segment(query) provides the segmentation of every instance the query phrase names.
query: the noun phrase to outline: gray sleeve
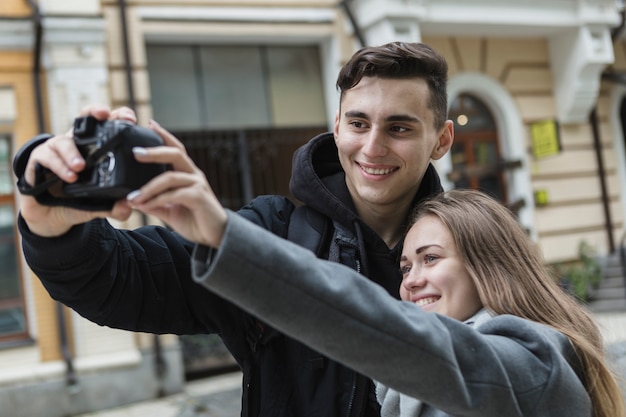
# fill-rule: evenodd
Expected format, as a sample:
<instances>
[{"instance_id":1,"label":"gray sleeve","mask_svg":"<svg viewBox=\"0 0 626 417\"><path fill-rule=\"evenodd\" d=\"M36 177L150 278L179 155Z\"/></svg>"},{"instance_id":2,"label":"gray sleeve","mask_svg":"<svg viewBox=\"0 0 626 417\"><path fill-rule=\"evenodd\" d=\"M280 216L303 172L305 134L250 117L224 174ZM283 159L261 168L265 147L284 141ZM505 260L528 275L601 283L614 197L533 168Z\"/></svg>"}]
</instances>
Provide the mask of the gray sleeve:
<instances>
[{"instance_id":1,"label":"gray sleeve","mask_svg":"<svg viewBox=\"0 0 626 417\"><path fill-rule=\"evenodd\" d=\"M394 300L385 290L343 265L317 259L313 253L275 236L229 212L227 228L220 249L214 252L198 246L194 254L194 278L201 284L291 336L334 359L400 392L420 399L429 405L459 416L538 416L560 415L568 409L568 416L589 416L590 406L586 392L568 362L573 353L565 337L540 325L510 316L496 317L478 330L450 318L424 312L414 304Z\"/></svg>"}]
</instances>

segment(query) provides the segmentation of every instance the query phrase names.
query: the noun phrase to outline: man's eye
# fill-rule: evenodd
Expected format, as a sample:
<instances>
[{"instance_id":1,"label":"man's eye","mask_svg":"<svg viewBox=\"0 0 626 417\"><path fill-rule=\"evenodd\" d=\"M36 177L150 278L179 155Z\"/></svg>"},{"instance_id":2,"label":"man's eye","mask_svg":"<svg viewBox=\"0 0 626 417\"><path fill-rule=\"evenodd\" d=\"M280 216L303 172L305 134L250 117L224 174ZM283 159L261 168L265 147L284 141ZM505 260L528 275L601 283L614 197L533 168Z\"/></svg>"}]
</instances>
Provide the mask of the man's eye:
<instances>
[{"instance_id":1,"label":"man's eye","mask_svg":"<svg viewBox=\"0 0 626 417\"><path fill-rule=\"evenodd\" d=\"M349 124L356 128L360 128L364 127L364 124L360 121L351 121Z\"/></svg>"},{"instance_id":2,"label":"man's eye","mask_svg":"<svg viewBox=\"0 0 626 417\"><path fill-rule=\"evenodd\" d=\"M390 130L396 133L404 133L408 131L409 129L405 127L401 126L393 126Z\"/></svg>"}]
</instances>

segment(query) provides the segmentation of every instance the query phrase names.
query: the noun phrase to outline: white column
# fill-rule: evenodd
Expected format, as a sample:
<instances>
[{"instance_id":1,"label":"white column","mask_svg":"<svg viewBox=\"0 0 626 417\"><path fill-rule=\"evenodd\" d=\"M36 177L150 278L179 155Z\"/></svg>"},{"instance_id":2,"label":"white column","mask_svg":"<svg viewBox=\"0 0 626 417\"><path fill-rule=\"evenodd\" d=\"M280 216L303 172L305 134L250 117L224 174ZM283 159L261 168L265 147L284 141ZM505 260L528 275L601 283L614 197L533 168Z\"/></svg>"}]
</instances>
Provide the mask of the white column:
<instances>
[{"instance_id":1,"label":"white column","mask_svg":"<svg viewBox=\"0 0 626 417\"><path fill-rule=\"evenodd\" d=\"M108 71L106 58L105 43L104 21L99 18L56 18L44 17L43 23L44 29L44 49L42 59L47 75L48 98L51 133L58 133L66 131L71 125L74 118L85 105L93 103L109 104L108 83Z\"/></svg>"}]
</instances>

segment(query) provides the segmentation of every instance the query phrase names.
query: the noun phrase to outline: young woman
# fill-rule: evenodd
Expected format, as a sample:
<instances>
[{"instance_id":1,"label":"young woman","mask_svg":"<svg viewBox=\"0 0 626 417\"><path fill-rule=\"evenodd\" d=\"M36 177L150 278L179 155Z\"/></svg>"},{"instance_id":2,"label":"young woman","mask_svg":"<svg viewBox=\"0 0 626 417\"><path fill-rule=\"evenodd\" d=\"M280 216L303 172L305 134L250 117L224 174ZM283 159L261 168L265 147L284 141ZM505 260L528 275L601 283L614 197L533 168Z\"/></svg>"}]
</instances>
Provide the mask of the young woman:
<instances>
[{"instance_id":1,"label":"young woman","mask_svg":"<svg viewBox=\"0 0 626 417\"><path fill-rule=\"evenodd\" d=\"M288 335L380 382L377 393L384 416L529 417L624 417L626 413L620 389L605 360L601 336L591 316L556 284L545 266L541 254L511 213L498 202L476 191L450 191L423 202L416 209L404 241L400 265L402 273L401 301L393 299L383 288L363 278L358 272L337 263L317 259L311 252L282 239L221 207L203 176L185 154L183 146L161 128L155 127L169 146L138 151L138 160L168 163L175 167L134 193L128 204L149 214L156 215L190 240L197 242L192 258L193 277L208 289L233 302Z\"/></svg>"}]
</instances>

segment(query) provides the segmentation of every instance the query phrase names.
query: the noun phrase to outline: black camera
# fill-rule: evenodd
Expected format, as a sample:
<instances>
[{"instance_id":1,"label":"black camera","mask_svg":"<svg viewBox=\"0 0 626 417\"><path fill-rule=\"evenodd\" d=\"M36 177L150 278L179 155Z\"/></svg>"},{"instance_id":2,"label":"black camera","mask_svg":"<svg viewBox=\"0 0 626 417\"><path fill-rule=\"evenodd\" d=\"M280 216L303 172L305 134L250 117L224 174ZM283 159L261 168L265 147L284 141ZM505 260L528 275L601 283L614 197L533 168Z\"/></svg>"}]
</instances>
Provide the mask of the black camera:
<instances>
[{"instance_id":1,"label":"black camera","mask_svg":"<svg viewBox=\"0 0 626 417\"><path fill-rule=\"evenodd\" d=\"M28 160L33 149L50 138L52 135L42 134L32 139L19 149L13 160L13 169L18 179L17 186L21 194L34 196L40 204L55 206L66 206L91 211L110 210L116 201L123 198L169 168L168 164L140 163L135 160L132 150L135 147L150 147L163 145L161 137L153 131L122 120L100 121L91 116L74 119L74 141L79 151L86 161L86 167L79 175L77 181L70 183L63 182L48 169L39 164L35 165L35 185L26 183L24 174Z\"/></svg>"},{"instance_id":2,"label":"black camera","mask_svg":"<svg viewBox=\"0 0 626 417\"><path fill-rule=\"evenodd\" d=\"M136 161L132 152L133 147L148 147L159 146L163 144L161 137L150 129L140 127L129 122L118 120L99 121L93 117L89 116L75 119L74 126L74 140L79 151L86 161L86 168L80 173L77 181L70 184L63 183L63 191L66 195L78 198L88 198L105 199L114 201L123 198L130 192L139 188L156 176L164 172L167 168L166 164L143 163Z\"/></svg>"}]
</instances>

